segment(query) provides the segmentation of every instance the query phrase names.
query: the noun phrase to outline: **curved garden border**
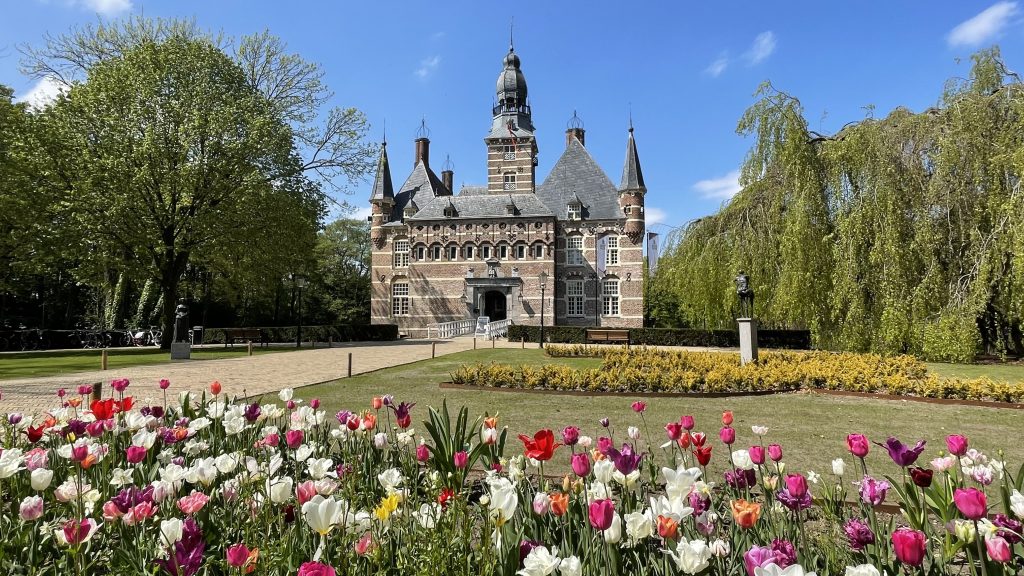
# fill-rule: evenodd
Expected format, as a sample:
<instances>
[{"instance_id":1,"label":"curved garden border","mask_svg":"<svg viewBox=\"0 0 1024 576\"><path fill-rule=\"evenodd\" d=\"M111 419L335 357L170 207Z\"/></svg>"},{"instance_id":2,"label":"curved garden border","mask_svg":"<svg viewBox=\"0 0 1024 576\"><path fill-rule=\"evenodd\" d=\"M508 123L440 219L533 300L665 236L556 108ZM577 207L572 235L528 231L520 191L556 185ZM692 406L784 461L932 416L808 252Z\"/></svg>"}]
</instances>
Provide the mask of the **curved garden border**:
<instances>
[{"instance_id":1,"label":"curved garden border","mask_svg":"<svg viewBox=\"0 0 1024 576\"><path fill-rule=\"evenodd\" d=\"M489 391L578 396L639 397L666 398L712 398L753 397L786 394L815 394L819 395L892 401L908 401L940 405L1024 410L1024 403L1017 403L949 398L935 398L920 396L902 396L889 394L821 389L748 391L705 393L677 392L648 392L640 391L630 392L608 391L558 390L539 388L526 388L483 386L450 382L443 382L438 385L442 389L469 391Z\"/></svg>"}]
</instances>

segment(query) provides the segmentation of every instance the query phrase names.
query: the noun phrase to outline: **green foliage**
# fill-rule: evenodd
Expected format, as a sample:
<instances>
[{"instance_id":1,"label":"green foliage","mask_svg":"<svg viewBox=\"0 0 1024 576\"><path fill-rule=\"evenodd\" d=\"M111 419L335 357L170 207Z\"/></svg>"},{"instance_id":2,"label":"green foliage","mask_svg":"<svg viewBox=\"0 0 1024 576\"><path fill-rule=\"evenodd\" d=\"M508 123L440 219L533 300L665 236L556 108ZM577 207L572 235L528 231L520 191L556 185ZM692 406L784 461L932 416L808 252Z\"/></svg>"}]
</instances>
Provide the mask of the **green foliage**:
<instances>
[{"instance_id":1,"label":"green foliage","mask_svg":"<svg viewBox=\"0 0 1024 576\"><path fill-rule=\"evenodd\" d=\"M668 346L732 347L739 347L738 331L732 330L706 330L659 328L633 328L628 330L630 343L637 345ZM811 336L808 330L760 330L758 334L759 344L766 348L795 349L809 349L811 345ZM581 344L586 343L586 327L556 326L544 328L545 341L553 343ZM513 325L509 327L508 339L512 342L523 340L530 342L538 342L540 330L538 326Z\"/></svg>"},{"instance_id":2,"label":"green foliage","mask_svg":"<svg viewBox=\"0 0 1024 576\"><path fill-rule=\"evenodd\" d=\"M809 130L799 101L767 84L758 91L758 100L740 120L738 131L755 139L742 171L743 190L717 213L695 222L671 238L651 286L656 311L678 326L731 327L737 303L731 279L740 268L749 272L756 295L756 312L766 326L811 329L816 347L895 354L912 352L928 358L970 360L979 347L992 354L1024 353L1021 325L1024 303L1024 203L1019 184L1024 167L1024 135L1018 127L1024 101L1021 80L1006 71L997 49L976 53L969 80L949 84L939 106L917 113L899 107L882 120L869 115L830 136Z\"/></svg>"}]
</instances>

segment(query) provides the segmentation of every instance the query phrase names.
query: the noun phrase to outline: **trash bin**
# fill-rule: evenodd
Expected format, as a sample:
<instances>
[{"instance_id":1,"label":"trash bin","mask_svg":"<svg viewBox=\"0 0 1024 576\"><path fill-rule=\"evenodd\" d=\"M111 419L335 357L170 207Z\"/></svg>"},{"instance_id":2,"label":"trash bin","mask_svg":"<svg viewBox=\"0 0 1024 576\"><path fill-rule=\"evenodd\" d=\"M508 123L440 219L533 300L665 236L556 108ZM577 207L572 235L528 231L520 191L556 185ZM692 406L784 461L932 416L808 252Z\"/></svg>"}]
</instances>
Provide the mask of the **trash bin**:
<instances>
[{"instance_id":1,"label":"trash bin","mask_svg":"<svg viewBox=\"0 0 1024 576\"><path fill-rule=\"evenodd\" d=\"M191 343L193 346L202 344L204 335L204 326L194 326L191 331Z\"/></svg>"}]
</instances>

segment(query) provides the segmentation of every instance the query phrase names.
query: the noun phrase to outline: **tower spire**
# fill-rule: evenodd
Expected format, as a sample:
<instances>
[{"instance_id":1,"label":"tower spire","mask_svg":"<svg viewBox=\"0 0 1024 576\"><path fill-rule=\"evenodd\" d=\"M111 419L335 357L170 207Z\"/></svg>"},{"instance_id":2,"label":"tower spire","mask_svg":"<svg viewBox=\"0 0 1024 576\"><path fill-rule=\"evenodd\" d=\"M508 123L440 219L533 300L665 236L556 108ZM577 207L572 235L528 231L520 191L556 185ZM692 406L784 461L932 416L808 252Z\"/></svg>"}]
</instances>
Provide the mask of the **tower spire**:
<instances>
[{"instance_id":1,"label":"tower spire","mask_svg":"<svg viewBox=\"0 0 1024 576\"><path fill-rule=\"evenodd\" d=\"M644 181L633 132L632 121L630 117L629 131L626 154L619 191L621 192L632 191L640 192L641 194L646 192Z\"/></svg>"},{"instance_id":2,"label":"tower spire","mask_svg":"<svg viewBox=\"0 0 1024 576\"><path fill-rule=\"evenodd\" d=\"M509 47L509 51L512 52L514 51L513 33L514 27L514 15L510 19L510 33L509 40L510 42Z\"/></svg>"}]
</instances>

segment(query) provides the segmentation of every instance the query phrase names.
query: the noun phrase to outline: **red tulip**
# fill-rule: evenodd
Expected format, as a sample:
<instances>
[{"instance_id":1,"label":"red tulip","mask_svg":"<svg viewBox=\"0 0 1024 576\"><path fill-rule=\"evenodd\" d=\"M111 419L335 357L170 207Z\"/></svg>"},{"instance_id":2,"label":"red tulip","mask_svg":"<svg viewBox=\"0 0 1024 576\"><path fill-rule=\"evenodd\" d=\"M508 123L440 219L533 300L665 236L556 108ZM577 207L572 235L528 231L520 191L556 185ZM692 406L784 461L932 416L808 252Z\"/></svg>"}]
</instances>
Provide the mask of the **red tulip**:
<instances>
[{"instance_id":1,"label":"red tulip","mask_svg":"<svg viewBox=\"0 0 1024 576\"><path fill-rule=\"evenodd\" d=\"M210 384L210 389L211 393L215 396L220 394L222 390L222 386L220 382L216 380Z\"/></svg>"},{"instance_id":2,"label":"red tulip","mask_svg":"<svg viewBox=\"0 0 1024 576\"><path fill-rule=\"evenodd\" d=\"M37 442L42 438L45 429L43 426L35 427L28 426L25 432L29 442L33 444Z\"/></svg>"},{"instance_id":3,"label":"red tulip","mask_svg":"<svg viewBox=\"0 0 1024 576\"><path fill-rule=\"evenodd\" d=\"M115 414L115 401L112 397L105 400L95 400L91 402L90 409L97 420L104 420L112 418Z\"/></svg>"},{"instance_id":4,"label":"red tulip","mask_svg":"<svg viewBox=\"0 0 1024 576\"><path fill-rule=\"evenodd\" d=\"M697 460L700 465L705 466L709 463L711 458L712 446L702 446L695 449L694 453Z\"/></svg>"},{"instance_id":5,"label":"red tulip","mask_svg":"<svg viewBox=\"0 0 1024 576\"><path fill-rule=\"evenodd\" d=\"M634 401L631 406L633 411L637 413L641 413L645 411L647 406L646 402L640 401Z\"/></svg>"},{"instance_id":6,"label":"red tulip","mask_svg":"<svg viewBox=\"0 0 1024 576\"><path fill-rule=\"evenodd\" d=\"M677 441L678 445L683 449L687 449L691 445L692 439L690 433L684 430Z\"/></svg>"},{"instance_id":7,"label":"red tulip","mask_svg":"<svg viewBox=\"0 0 1024 576\"><path fill-rule=\"evenodd\" d=\"M957 456L962 456L966 453L968 446L968 440L965 436L959 435L950 435L946 437L947 447L950 453Z\"/></svg>"},{"instance_id":8,"label":"red tulip","mask_svg":"<svg viewBox=\"0 0 1024 576\"><path fill-rule=\"evenodd\" d=\"M692 441L693 445L697 447L702 447L705 443L706 439L706 435L702 432L698 432L690 434Z\"/></svg>"},{"instance_id":9,"label":"red tulip","mask_svg":"<svg viewBox=\"0 0 1024 576\"><path fill-rule=\"evenodd\" d=\"M722 415L722 422L724 426L729 426L733 423L734 419L732 411L725 411Z\"/></svg>"},{"instance_id":10,"label":"red tulip","mask_svg":"<svg viewBox=\"0 0 1024 576\"><path fill-rule=\"evenodd\" d=\"M371 405L374 410L380 410L383 406L383 401L382 397L373 397L372 400Z\"/></svg>"},{"instance_id":11,"label":"red tulip","mask_svg":"<svg viewBox=\"0 0 1024 576\"><path fill-rule=\"evenodd\" d=\"M965 518L972 520L978 520L982 518L986 515L987 507L987 501L985 493L975 488L956 489L953 498L957 508Z\"/></svg>"},{"instance_id":12,"label":"red tulip","mask_svg":"<svg viewBox=\"0 0 1024 576\"><path fill-rule=\"evenodd\" d=\"M547 461L551 459L556 448L561 445L554 442L554 435L551 429L544 429L537 432L532 439L527 436L520 434L519 439L524 443L525 453L526 456L540 461Z\"/></svg>"},{"instance_id":13,"label":"red tulip","mask_svg":"<svg viewBox=\"0 0 1024 576\"><path fill-rule=\"evenodd\" d=\"M600 531L606 530L611 526L614 516L614 502L609 499L600 499L592 502L589 507L589 521L593 528Z\"/></svg>"},{"instance_id":14,"label":"red tulip","mask_svg":"<svg viewBox=\"0 0 1024 576\"><path fill-rule=\"evenodd\" d=\"M847 437L847 445L850 452L856 457L863 458L869 453L869 442L866 436L862 434L849 434Z\"/></svg>"},{"instance_id":15,"label":"red tulip","mask_svg":"<svg viewBox=\"0 0 1024 576\"><path fill-rule=\"evenodd\" d=\"M933 470L919 467L910 468L911 479L915 485L922 488L926 488L931 485L933 477Z\"/></svg>"},{"instance_id":16,"label":"red tulip","mask_svg":"<svg viewBox=\"0 0 1024 576\"><path fill-rule=\"evenodd\" d=\"M159 388L162 390L166 390L170 385L170 381L166 379L161 379L158 384Z\"/></svg>"},{"instance_id":17,"label":"red tulip","mask_svg":"<svg viewBox=\"0 0 1024 576\"><path fill-rule=\"evenodd\" d=\"M901 563L913 566L919 566L923 561L926 551L926 538L924 533L905 527L901 527L893 532L891 536L894 551L898 559Z\"/></svg>"}]
</instances>

